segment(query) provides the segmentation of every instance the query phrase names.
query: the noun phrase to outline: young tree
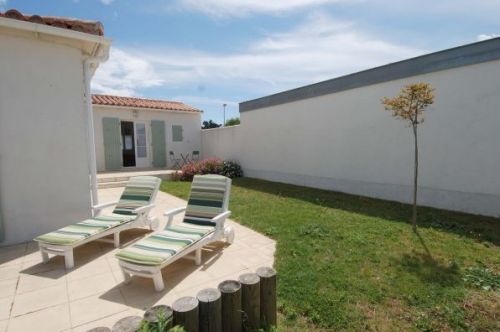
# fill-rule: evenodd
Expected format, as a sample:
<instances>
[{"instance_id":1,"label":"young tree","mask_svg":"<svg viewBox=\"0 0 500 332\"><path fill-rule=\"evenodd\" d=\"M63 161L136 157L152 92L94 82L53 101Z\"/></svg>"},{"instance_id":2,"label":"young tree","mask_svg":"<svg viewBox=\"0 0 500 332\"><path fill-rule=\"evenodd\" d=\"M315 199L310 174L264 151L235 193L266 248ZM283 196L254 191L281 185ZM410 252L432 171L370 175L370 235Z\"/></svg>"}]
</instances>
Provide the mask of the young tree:
<instances>
[{"instance_id":1,"label":"young tree","mask_svg":"<svg viewBox=\"0 0 500 332\"><path fill-rule=\"evenodd\" d=\"M417 228L417 205L418 171L418 125L424 122L424 111L426 111L427 106L433 104L434 100L434 89L427 83L416 83L405 86L397 96L393 98L384 97L382 100L385 109L392 112L393 117L406 121L413 130L414 138L414 177L413 200L412 227L415 232Z\"/></svg>"}]
</instances>

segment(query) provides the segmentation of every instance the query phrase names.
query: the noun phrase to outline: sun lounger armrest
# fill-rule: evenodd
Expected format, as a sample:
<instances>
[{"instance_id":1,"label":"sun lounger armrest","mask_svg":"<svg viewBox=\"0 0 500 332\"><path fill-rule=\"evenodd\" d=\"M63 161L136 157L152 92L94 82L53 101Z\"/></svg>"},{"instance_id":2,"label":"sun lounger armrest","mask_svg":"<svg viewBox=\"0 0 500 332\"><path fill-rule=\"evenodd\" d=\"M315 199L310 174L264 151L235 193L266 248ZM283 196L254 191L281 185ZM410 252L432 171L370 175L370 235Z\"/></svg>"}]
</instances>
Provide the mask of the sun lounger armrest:
<instances>
[{"instance_id":1,"label":"sun lounger armrest","mask_svg":"<svg viewBox=\"0 0 500 332\"><path fill-rule=\"evenodd\" d=\"M153 204L149 204L144 206L134 209L133 212L133 213L137 214L141 214L149 212L155 205Z\"/></svg>"},{"instance_id":2,"label":"sun lounger armrest","mask_svg":"<svg viewBox=\"0 0 500 332\"><path fill-rule=\"evenodd\" d=\"M118 204L118 201L111 201L113 202L102 203L91 207L94 212L98 212L103 209L110 206L114 206L114 205Z\"/></svg>"},{"instance_id":3,"label":"sun lounger armrest","mask_svg":"<svg viewBox=\"0 0 500 332\"><path fill-rule=\"evenodd\" d=\"M219 229L223 228L225 219L229 217L231 213L231 211L226 211L212 218L212 221L216 223L216 228L220 228Z\"/></svg>"},{"instance_id":4,"label":"sun lounger armrest","mask_svg":"<svg viewBox=\"0 0 500 332\"><path fill-rule=\"evenodd\" d=\"M179 207L181 208L176 208L165 212L164 215L168 217L176 215L185 211L186 209L186 207Z\"/></svg>"},{"instance_id":5,"label":"sun lounger armrest","mask_svg":"<svg viewBox=\"0 0 500 332\"><path fill-rule=\"evenodd\" d=\"M179 207L181 208L176 208L165 212L163 216L168 217L167 224L167 226L171 226L171 225L173 221L173 217L178 214L184 212L186 209L186 207Z\"/></svg>"}]
</instances>

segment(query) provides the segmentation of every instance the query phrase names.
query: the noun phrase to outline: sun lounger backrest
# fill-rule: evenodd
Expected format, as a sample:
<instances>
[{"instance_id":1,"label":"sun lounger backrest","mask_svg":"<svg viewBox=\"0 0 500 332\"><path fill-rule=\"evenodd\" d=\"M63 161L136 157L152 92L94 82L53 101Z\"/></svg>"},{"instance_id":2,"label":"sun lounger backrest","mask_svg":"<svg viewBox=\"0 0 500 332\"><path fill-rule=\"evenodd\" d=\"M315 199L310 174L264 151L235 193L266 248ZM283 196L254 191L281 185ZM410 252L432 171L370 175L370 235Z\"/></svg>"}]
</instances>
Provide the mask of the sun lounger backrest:
<instances>
[{"instance_id":1,"label":"sun lounger backrest","mask_svg":"<svg viewBox=\"0 0 500 332\"><path fill-rule=\"evenodd\" d=\"M112 213L126 215L134 215L133 210L146 205L151 204L155 197L159 187L161 179L151 176L138 176L130 178L121 196L119 201Z\"/></svg>"},{"instance_id":2,"label":"sun lounger backrest","mask_svg":"<svg viewBox=\"0 0 500 332\"><path fill-rule=\"evenodd\" d=\"M231 179L220 175L196 175L193 180L189 199L185 214L184 222L194 224L200 225L215 226L211 219L221 213L227 211L230 191Z\"/></svg>"}]
</instances>

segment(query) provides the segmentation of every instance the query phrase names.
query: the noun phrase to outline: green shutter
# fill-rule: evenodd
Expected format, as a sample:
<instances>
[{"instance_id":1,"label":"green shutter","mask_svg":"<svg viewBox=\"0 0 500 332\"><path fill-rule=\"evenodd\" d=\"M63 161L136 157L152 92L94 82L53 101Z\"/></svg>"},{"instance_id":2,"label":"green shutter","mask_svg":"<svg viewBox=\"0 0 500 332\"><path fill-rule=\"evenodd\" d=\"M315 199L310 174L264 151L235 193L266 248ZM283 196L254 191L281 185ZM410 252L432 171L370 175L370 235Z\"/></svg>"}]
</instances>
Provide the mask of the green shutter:
<instances>
[{"instance_id":1,"label":"green shutter","mask_svg":"<svg viewBox=\"0 0 500 332\"><path fill-rule=\"evenodd\" d=\"M173 125L172 128L172 140L175 142L182 142L183 138L183 127L179 125Z\"/></svg>"},{"instance_id":2,"label":"green shutter","mask_svg":"<svg viewBox=\"0 0 500 332\"><path fill-rule=\"evenodd\" d=\"M121 135L120 120L117 118L112 118L106 117L102 119L103 131L104 150L105 158L105 166L107 170L119 170L122 166L122 158L121 139Z\"/></svg>"},{"instance_id":3,"label":"green shutter","mask_svg":"<svg viewBox=\"0 0 500 332\"><path fill-rule=\"evenodd\" d=\"M153 167L166 167L166 150L165 127L165 122L160 120L152 120L151 123L152 140L153 162Z\"/></svg>"}]
</instances>

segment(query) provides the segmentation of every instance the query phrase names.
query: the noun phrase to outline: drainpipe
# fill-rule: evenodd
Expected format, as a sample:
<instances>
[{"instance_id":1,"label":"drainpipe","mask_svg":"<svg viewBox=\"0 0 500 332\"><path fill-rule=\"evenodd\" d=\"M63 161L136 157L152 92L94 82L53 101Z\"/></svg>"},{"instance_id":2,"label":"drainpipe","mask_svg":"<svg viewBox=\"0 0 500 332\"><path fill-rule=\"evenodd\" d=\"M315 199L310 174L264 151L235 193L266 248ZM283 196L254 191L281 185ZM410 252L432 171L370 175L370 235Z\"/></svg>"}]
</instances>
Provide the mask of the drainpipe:
<instances>
[{"instance_id":1,"label":"drainpipe","mask_svg":"<svg viewBox=\"0 0 500 332\"><path fill-rule=\"evenodd\" d=\"M88 57L84 59L83 65L84 83L85 85L84 90L88 128L87 135L88 140L89 164L91 201L91 205L94 206L98 204L97 181L96 155L95 144L93 110L91 96L91 87L90 83L93 75L93 69L97 68L98 64L107 60L108 54L105 50L103 55L99 55L103 46L100 43L94 53L93 51L94 56Z\"/></svg>"}]
</instances>

